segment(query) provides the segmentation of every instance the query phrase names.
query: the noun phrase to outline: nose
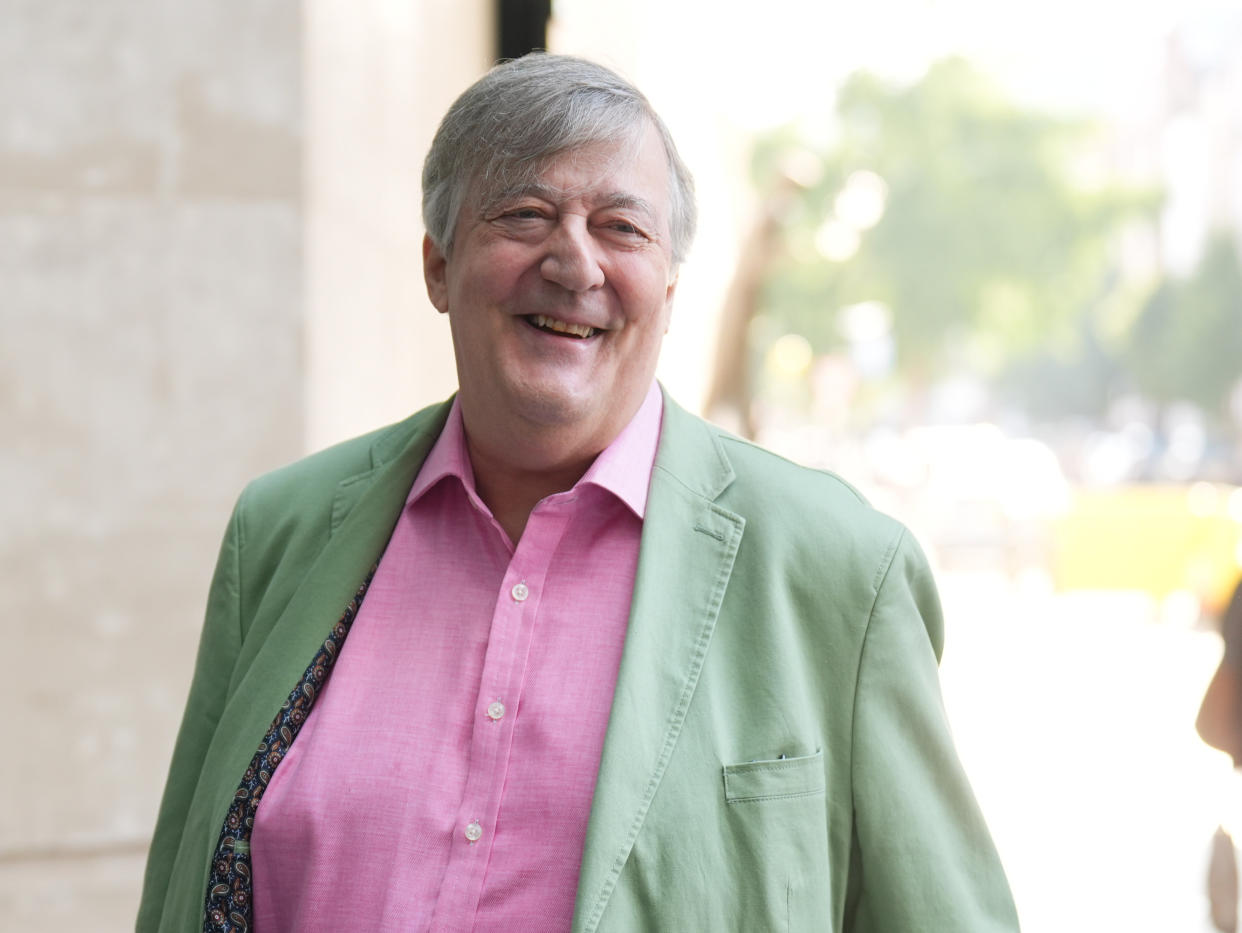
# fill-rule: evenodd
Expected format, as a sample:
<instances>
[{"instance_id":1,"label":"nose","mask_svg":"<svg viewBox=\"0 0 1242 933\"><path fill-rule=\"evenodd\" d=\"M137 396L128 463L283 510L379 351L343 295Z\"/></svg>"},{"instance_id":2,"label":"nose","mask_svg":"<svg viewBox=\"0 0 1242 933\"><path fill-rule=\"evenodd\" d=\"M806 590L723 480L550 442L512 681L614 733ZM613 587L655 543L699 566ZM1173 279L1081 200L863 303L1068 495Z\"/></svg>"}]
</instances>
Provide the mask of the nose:
<instances>
[{"instance_id":1,"label":"nose","mask_svg":"<svg viewBox=\"0 0 1242 933\"><path fill-rule=\"evenodd\" d=\"M581 218L572 216L562 219L545 242L546 250L540 269L544 278L574 292L584 292L603 286L605 278L596 253L596 246L591 237L586 224Z\"/></svg>"}]
</instances>

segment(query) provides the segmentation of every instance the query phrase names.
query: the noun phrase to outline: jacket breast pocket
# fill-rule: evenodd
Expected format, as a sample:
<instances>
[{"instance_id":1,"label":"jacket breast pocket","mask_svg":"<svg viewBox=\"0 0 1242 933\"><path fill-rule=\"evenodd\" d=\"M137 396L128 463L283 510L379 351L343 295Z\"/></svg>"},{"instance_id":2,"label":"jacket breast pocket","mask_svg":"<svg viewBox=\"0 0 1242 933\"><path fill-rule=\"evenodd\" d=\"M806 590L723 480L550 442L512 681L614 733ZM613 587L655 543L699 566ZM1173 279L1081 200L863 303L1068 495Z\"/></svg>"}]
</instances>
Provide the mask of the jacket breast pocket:
<instances>
[{"instance_id":1,"label":"jacket breast pocket","mask_svg":"<svg viewBox=\"0 0 1242 933\"><path fill-rule=\"evenodd\" d=\"M723 770L725 800L730 804L815 796L824 793L826 784L822 749L809 756L752 761L740 764L725 765Z\"/></svg>"},{"instance_id":2,"label":"jacket breast pocket","mask_svg":"<svg viewBox=\"0 0 1242 933\"><path fill-rule=\"evenodd\" d=\"M730 764L723 766L723 789L727 816L721 828L731 836L727 847L746 867L733 878L738 898L735 929L775 931L831 931L834 926L831 915L825 758L822 750L806 756Z\"/></svg>"}]
</instances>

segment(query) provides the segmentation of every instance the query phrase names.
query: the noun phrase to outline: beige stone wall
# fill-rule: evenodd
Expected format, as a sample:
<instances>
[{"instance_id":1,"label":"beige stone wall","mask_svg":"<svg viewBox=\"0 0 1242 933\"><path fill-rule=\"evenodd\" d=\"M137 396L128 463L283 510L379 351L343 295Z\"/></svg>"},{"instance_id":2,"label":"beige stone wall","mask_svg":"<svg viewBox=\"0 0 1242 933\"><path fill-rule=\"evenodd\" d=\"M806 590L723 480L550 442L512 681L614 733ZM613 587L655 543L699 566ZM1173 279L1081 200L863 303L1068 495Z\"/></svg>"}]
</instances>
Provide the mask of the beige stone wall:
<instances>
[{"instance_id":1,"label":"beige stone wall","mask_svg":"<svg viewBox=\"0 0 1242 933\"><path fill-rule=\"evenodd\" d=\"M308 450L319 448L397 419L450 393L457 384L447 323L427 302L422 271L421 164L438 122L453 100L489 66L493 46L489 0L366 0L316 0L306 6L307 171L306 175L307 333L305 378Z\"/></svg>"},{"instance_id":2,"label":"beige stone wall","mask_svg":"<svg viewBox=\"0 0 1242 933\"><path fill-rule=\"evenodd\" d=\"M485 1L111 0L0 0L0 438L0 589L6 662L0 697L6 716L0 774L0 928L29 931L132 930L143 859L186 689L209 575L231 504L246 480L321 444L380 423L448 390L447 337L418 287L417 173L422 148L447 100L485 67L490 44Z\"/></svg>"}]
</instances>

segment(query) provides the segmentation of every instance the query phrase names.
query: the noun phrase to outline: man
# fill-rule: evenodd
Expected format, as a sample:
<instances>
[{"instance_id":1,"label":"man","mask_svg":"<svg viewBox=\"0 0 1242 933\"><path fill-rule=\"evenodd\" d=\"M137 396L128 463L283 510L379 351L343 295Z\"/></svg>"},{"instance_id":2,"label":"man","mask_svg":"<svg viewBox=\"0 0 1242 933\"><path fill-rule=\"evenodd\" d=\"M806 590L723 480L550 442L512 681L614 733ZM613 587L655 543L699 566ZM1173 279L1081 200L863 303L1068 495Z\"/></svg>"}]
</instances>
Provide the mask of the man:
<instances>
[{"instance_id":1,"label":"man","mask_svg":"<svg viewBox=\"0 0 1242 933\"><path fill-rule=\"evenodd\" d=\"M661 393L653 374L694 223L692 183L663 124L639 92L610 71L577 59L536 54L496 68L462 95L443 120L424 167L425 275L432 304L449 318L460 380L456 399L257 480L238 501L213 582L197 667L153 842L138 925L141 930L719 930L992 931L1018 928L1004 876L954 753L937 688L941 616L926 562L908 534L834 477L795 466L688 415Z\"/></svg>"},{"instance_id":2,"label":"man","mask_svg":"<svg viewBox=\"0 0 1242 933\"><path fill-rule=\"evenodd\" d=\"M1206 744L1229 754L1235 768L1242 767L1242 582L1238 582L1219 622L1225 651L1207 687L1196 719L1196 729ZM1235 841L1223 826L1218 828L1212 840L1207 884L1211 917L1215 928L1226 933L1233 933L1237 930L1239 881Z\"/></svg>"}]
</instances>

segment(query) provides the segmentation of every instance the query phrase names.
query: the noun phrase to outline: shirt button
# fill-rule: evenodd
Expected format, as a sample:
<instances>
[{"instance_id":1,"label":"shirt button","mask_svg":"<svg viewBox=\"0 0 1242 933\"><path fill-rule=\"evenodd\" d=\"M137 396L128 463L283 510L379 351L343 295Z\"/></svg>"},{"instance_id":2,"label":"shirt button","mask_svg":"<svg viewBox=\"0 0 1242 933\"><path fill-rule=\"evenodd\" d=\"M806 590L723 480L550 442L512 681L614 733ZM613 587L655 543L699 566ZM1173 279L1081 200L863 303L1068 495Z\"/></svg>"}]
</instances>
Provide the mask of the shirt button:
<instances>
[{"instance_id":1,"label":"shirt button","mask_svg":"<svg viewBox=\"0 0 1242 933\"><path fill-rule=\"evenodd\" d=\"M472 820L466 827L464 831L465 838L471 843L477 842L481 837L483 832L481 825L477 820Z\"/></svg>"},{"instance_id":2,"label":"shirt button","mask_svg":"<svg viewBox=\"0 0 1242 933\"><path fill-rule=\"evenodd\" d=\"M529 595L529 589L525 583L519 582L512 587L511 592L512 597L516 602L521 602L527 599Z\"/></svg>"},{"instance_id":3,"label":"shirt button","mask_svg":"<svg viewBox=\"0 0 1242 933\"><path fill-rule=\"evenodd\" d=\"M490 719L497 721L501 719L504 715L506 710L504 704L498 700L489 704L487 708L487 714Z\"/></svg>"}]
</instances>

